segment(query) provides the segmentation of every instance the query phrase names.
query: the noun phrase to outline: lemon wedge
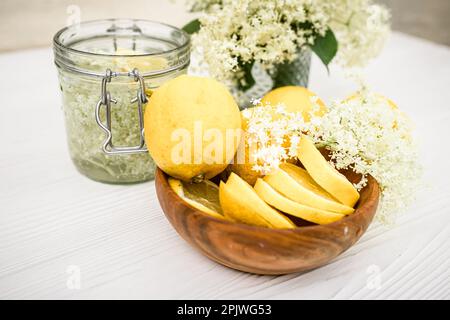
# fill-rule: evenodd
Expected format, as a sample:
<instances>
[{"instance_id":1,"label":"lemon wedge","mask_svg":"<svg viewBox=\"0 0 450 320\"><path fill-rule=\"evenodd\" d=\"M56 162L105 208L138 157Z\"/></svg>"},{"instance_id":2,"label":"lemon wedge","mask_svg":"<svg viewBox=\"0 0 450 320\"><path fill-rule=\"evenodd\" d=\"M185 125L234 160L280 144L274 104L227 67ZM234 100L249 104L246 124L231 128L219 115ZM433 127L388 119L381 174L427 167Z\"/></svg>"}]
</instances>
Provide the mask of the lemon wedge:
<instances>
[{"instance_id":1,"label":"lemon wedge","mask_svg":"<svg viewBox=\"0 0 450 320\"><path fill-rule=\"evenodd\" d=\"M293 164L288 163L284 163L279 166L281 167L272 173L264 177L264 181L268 183L272 188L291 200L307 206L343 214L350 214L354 212L353 208L342 204L338 202L327 192L315 182L305 170Z\"/></svg>"},{"instance_id":2,"label":"lemon wedge","mask_svg":"<svg viewBox=\"0 0 450 320\"><path fill-rule=\"evenodd\" d=\"M313 180L337 200L346 206L353 207L359 199L359 194L351 182L347 180L347 178L336 170L323 156L310 139L303 135L298 146L297 156Z\"/></svg>"},{"instance_id":3,"label":"lemon wedge","mask_svg":"<svg viewBox=\"0 0 450 320\"><path fill-rule=\"evenodd\" d=\"M255 184L254 188L257 194L268 204L283 212L317 224L328 224L342 219L345 215L329 211L314 208L300 204L285 197L279 193L263 180L259 178Z\"/></svg>"},{"instance_id":4,"label":"lemon wedge","mask_svg":"<svg viewBox=\"0 0 450 320\"><path fill-rule=\"evenodd\" d=\"M222 207L224 215L231 218L236 221L239 221L246 224L274 228L294 228L295 224L289 219L276 210L271 207L262 200L251 186L241 178L232 172L226 183L222 182L221 181L219 191L220 203Z\"/></svg>"},{"instance_id":5,"label":"lemon wedge","mask_svg":"<svg viewBox=\"0 0 450 320\"><path fill-rule=\"evenodd\" d=\"M183 182L179 180L173 178L169 178L168 181L170 186L177 194L181 198L186 202L197 209L214 217L224 219L224 215L223 215L219 200L219 188L215 184L211 182L206 180L199 183L191 183Z\"/></svg>"},{"instance_id":6,"label":"lemon wedge","mask_svg":"<svg viewBox=\"0 0 450 320\"><path fill-rule=\"evenodd\" d=\"M313 110L313 106L312 99L317 99L317 104L320 109L313 113L316 116L321 116L326 113L327 108L322 100L318 98L316 94L301 86L283 86L275 89L266 94L261 101L262 105L268 104L272 106L276 106L281 103L285 106L287 112L300 112L307 123L311 116L310 114Z\"/></svg>"}]
</instances>

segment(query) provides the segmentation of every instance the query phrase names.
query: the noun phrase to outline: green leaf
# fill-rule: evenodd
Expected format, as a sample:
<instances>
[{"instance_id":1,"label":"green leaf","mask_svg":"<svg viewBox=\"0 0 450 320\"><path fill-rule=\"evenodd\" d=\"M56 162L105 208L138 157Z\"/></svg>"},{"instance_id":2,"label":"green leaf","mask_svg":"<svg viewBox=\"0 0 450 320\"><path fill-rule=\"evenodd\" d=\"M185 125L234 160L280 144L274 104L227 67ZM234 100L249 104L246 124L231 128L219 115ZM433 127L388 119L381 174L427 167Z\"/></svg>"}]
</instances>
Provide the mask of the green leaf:
<instances>
[{"instance_id":1,"label":"green leaf","mask_svg":"<svg viewBox=\"0 0 450 320\"><path fill-rule=\"evenodd\" d=\"M197 19L193 20L184 26L182 29L183 30L187 33L189 34L193 34L199 31L201 24L199 20L200 19Z\"/></svg>"},{"instance_id":2,"label":"green leaf","mask_svg":"<svg viewBox=\"0 0 450 320\"><path fill-rule=\"evenodd\" d=\"M239 82L239 88L243 91L245 91L251 88L256 83L251 72L255 62L253 59L251 62L244 62L246 63L239 62L240 71L241 70L242 70L244 74L243 78L241 79L243 83Z\"/></svg>"},{"instance_id":3,"label":"green leaf","mask_svg":"<svg viewBox=\"0 0 450 320\"><path fill-rule=\"evenodd\" d=\"M328 70L328 66L335 56L337 52L338 48L338 43L334 34L332 30L328 29L324 36L318 36L315 41L313 46L311 46L312 51L316 54L325 65Z\"/></svg>"}]
</instances>

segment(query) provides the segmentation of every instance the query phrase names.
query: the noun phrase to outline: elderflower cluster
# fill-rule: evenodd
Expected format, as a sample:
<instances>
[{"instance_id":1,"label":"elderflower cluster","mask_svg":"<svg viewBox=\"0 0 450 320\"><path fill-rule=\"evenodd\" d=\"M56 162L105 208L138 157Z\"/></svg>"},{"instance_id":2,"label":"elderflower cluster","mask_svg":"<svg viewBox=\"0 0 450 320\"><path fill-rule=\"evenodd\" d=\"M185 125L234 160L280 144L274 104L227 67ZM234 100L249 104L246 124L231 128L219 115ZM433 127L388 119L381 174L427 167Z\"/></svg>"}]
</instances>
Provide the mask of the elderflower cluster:
<instances>
[{"instance_id":1,"label":"elderflower cluster","mask_svg":"<svg viewBox=\"0 0 450 320\"><path fill-rule=\"evenodd\" d=\"M347 67L360 67L378 54L389 32L389 11L383 7L375 4L371 0L211 0L189 0L192 10L204 12L200 20L202 25L199 32L193 36L194 54L202 57L210 75L224 82L245 85L242 66L253 61L257 62L264 68L269 71L280 63L292 61L297 57L299 50L314 44L316 37L324 35L328 28L332 29L338 41L338 52L336 61Z\"/></svg>"},{"instance_id":2,"label":"elderflower cluster","mask_svg":"<svg viewBox=\"0 0 450 320\"><path fill-rule=\"evenodd\" d=\"M362 176L361 181L354 186L360 191L367 182L367 176L370 175L378 181L381 189L381 200L377 217L381 221L390 222L396 213L402 210L413 200L415 191L420 181L421 169L418 160L417 149L411 135L411 125L407 117L389 100L381 96L363 89L353 96L344 100L332 102L326 114L320 117L314 115L314 109L311 113L311 120L306 123L300 113L290 113L283 111L283 107L277 107L276 113L285 116L273 121L273 108L259 107L257 112L247 112L248 130L248 137L257 142L259 148L255 156L263 165L254 166L254 170L262 171L266 174L285 160L294 156L301 135L306 134L314 141L317 147L323 147L329 150L331 159L330 163L338 169L350 169ZM286 146L286 138L291 144L290 148ZM318 108L317 103L312 99L313 105Z\"/></svg>"},{"instance_id":3,"label":"elderflower cluster","mask_svg":"<svg viewBox=\"0 0 450 320\"><path fill-rule=\"evenodd\" d=\"M197 1L205 11L201 19L202 26L199 32L192 37L194 50L201 47L204 60L208 66L209 73L217 79L226 82L230 80L243 81L242 74L242 65L254 61L260 63L263 68L270 69L276 64L295 59L298 49L307 44L313 44L315 34L325 35L329 17L325 14L327 5L326 1L299 0L295 1L265 0L224 0L220 1L206 1L211 5L205 5L205 1Z\"/></svg>"},{"instance_id":4,"label":"elderflower cluster","mask_svg":"<svg viewBox=\"0 0 450 320\"><path fill-rule=\"evenodd\" d=\"M390 32L390 12L384 7L373 3L372 0L335 0L329 2L329 10L333 13L329 23L339 43L339 47L337 55L335 59L336 63L344 67L362 67L372 59L379 55Z\"/></svg>"}]
</instances>

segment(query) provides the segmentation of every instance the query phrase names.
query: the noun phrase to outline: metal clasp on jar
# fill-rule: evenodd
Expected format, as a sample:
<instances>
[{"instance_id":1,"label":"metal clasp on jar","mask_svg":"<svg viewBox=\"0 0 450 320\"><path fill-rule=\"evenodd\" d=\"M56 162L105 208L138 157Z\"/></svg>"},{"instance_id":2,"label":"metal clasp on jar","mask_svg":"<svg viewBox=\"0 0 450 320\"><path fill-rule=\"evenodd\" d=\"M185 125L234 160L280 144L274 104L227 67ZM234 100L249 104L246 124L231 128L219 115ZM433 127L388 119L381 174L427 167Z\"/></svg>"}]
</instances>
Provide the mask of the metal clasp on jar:
<instances>
[{"instance_id":1,"label":"metal clasp on jar","mask_svg":"<svg viewBox=\"0 0 450 320\"><path fill-rule=\"evenodd\" d=\"M140 153L147 152L147 149L145 145L144 134L143 106L148 100L145 91L145 84L143 78L136 69L126 73L114 72L109 69L107 69L106 73L102 80L101 97L96 106L95 113L95 118L97 123L100 127L107 135L107 136L102 145L103 152L110 155ZM135 82L139 82L139 86L136 97L130 103L137 103L137 110L139 118L140 140L139 145L133 146L114 146L111 123L111 103L117 104L117 100L111 97L110 93L107 89L107 84L111 82L111 79L120 76L132 77ZM100 115L100 111L103 105L106 109L106 124L102 122Z\"/></svg>"}]
</instances>

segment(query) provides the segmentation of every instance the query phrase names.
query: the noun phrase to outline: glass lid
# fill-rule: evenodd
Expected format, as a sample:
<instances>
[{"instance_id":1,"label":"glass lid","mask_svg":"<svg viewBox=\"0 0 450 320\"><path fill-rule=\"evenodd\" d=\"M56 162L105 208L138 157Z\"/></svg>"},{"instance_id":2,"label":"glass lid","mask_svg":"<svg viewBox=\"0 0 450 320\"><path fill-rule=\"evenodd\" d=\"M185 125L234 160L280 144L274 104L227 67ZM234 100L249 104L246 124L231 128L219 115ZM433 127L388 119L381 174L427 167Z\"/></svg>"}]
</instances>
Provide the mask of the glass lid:
<instances>
[{"instance_id":1,"label":"glass lid","mask_svg":"<svg viewBox=\"0 0 450 320\"><path fill-rule=\"evenodd\" d=\"M117 64L117 59L133 57L138 65L142 65L138 59L148 62L150 58L158 63L152 63L151 71L155 73L174 68L185 66L189 61L190 40L189 35L180 29L172 26L152 21L124 19L111 19L85 22L62 29L54 37L55 64L73 71L83 71L97 73L111 67ZM139 70L143 72L150 72L150 70Z\"/></svg>"}]
</instances>

